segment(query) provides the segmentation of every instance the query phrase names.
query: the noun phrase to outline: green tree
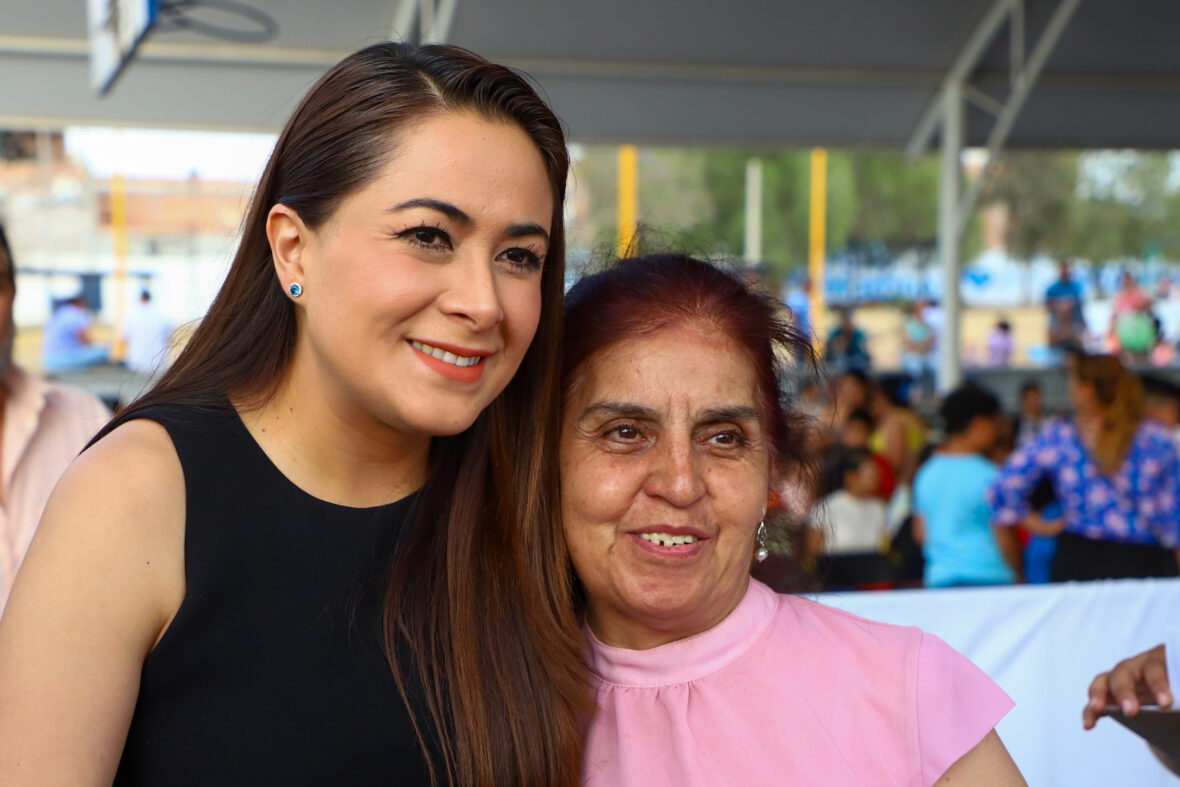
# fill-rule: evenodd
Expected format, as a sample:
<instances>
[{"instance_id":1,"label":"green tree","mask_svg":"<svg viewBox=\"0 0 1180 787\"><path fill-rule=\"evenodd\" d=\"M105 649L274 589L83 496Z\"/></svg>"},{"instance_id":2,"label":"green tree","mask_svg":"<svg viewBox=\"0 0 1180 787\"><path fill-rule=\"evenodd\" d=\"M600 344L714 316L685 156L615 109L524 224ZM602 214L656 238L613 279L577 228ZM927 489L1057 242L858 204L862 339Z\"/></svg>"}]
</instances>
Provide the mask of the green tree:
<instances>
[{"instance_id":1,"label":"green tree","mask_svg":"<svg viewBox=\"0 0 1180 787\"><path fill-rule=\"evenodd\" d=\"M1005 152L993 165L980 199L982 206L992 202L1005 202L1009 209L1007 248L1014 255L1028 257L1041 252L1060 252L1070 230L1068 202L1076 186L1076 154L1047 154L1043 152Z\"/></svg>"},{"instance_id":2,"label":"green tree","mask_svg":"<svg viewBox=\"0 0 1180 787\"><path fill-rule=\"evenodd\" d=\"M1022 151L1005 153L996 163L983 192L983 201L1001 201L1009 206L1008 249L1017 256L1027 257L1039 252L1100 262L1118 258L1142 256L1157 239L1167 238L1180 215L1180 200L1173 176L1172 158L1168 154L1136 151Z\"/></svg>"},{"instance_id":3,"label":"green tree","mask_svg":"<svg viewBox=\"0 0 1180 787\"><path fill-rule=\"evenodd\" d=\"M1180 159L1180 155L1129 151L1006 151L994 164L980 203L1003 202L1009 207L1006 246L1017 258L1046 253L1101 261L1159 250L1165 255L1180 253ZM763 258L777 275L807 264L810 197L810 150L644 148L640 152L640 222L650 229L649 247L675 248L703 256L741 257L744 243L746 162L753 156L761 160L763 169ZM938 157L929 156L915 162L894 151L836 151L828 155L826 247L829 251L846 247L851 242L883 242L889 246L933 245L937 233ZM571 218L571 248L594 249L601 257L614 254L616 210L617 147L589 146L577 149ZM978 215L969 225L964 252L968 260L983 244Z\"/></svg>"},{"instance_id":4,"label":"green tree","mask_svg":"<svg viewBox=\"0 0 1180 787\"><path fill-rule=\"evenodd\" d=\"M854 185L859 196L856 204L855 221L850 228L849 237L858 240L881 240L895 244L930 243L937 235L937 200L939 181L939 165L936 157L930 155L914 163L898 152L855 152L835 154L848 160L854 171Z\"/></svg>"}]
</instances>

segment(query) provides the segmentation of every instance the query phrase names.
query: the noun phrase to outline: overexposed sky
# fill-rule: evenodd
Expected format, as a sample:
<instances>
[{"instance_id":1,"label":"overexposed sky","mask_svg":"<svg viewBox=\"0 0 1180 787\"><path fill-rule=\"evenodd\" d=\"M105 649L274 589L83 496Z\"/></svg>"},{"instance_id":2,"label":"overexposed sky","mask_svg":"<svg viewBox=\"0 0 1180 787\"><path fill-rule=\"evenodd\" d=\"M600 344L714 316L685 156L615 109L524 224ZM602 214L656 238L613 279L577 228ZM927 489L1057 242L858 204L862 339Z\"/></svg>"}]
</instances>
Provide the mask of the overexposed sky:
<instances>
[{"instance_id":1,"label":"overexposed sky","mask_svg":"<svg viewBox=\"0 0 1180 787\"><path fill-rule=\"evenodd\" d=\"M258 179L274 145L276 135L242 133L138 129L119 129L96 127L70 127L64 134L67 154L83 162L94 175L106 178L119 171L127 177L170 179L185 179L194 173L203 180L252 182Z\"/></svg>"}]
</instances>

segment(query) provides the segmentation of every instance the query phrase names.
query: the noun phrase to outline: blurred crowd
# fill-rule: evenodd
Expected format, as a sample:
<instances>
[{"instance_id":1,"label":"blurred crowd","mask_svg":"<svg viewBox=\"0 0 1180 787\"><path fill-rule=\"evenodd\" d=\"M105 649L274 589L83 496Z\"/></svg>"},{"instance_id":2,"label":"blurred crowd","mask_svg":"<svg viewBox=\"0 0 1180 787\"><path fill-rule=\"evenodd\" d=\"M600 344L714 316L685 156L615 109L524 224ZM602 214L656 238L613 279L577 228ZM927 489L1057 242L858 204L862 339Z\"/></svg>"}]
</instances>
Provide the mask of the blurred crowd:
<instances>
[{"instance_id":1,"label":"blurred crowd","mask_svg":"<svg viewBox=\"0 0 1180 787\"><path fill-rule=\"evenodd\" d=\"M1176 575L1180 532L1177 497L1180 492L1180 387L1163 376L1134 374L1115 354L1089 354L1070 346L1062 350L1069 383L1069 406L1062 412L1046 412L1041 383L1032 375L1021 385L1018 408L1006 412L995 394L971 381L940 397L924 398L923 370L874 375L855 365L803 383L798 406L812 418L815 453L819 458L805 538L797 539L803 562L822 586L829 589L959 586Z\"/></svg>"},{"instance_id":2,"label":"blurred crowd","mask_svg":"<svg viewBox=\"0 0 1180 787\"><path fill-rule=\"evenodd\" d=\"M1074 277L1070 261L1060 261L1056 280L1042 293L1044 335L1023 331L1019 341L1012 320L999 310L987 332L964 342L963 366L1003 369L1014 365L1059 367L1068 352L1115 355L1130 367L1168 367L1176 364L1180 329L1180 299L1176 298L1170 277L1157 277L1150 289L1142 284L1133 269L1122 270L1117 288L1109 292L1086 291ZM823 340L823 359L833 370L897 367L911 377L919 392L932 393L938 364L938 349L946 318L938 298L924 295L897 305L896 336L884 336L878 324L871 332L859 320L855 305L838 304L831 328L812 324L809 301L812 288L809 278L788 283L781 296L801 327ZM899 355L882 360L873 357L874 347L886 346L899 348Z\"/></svg>"}]
</instances>

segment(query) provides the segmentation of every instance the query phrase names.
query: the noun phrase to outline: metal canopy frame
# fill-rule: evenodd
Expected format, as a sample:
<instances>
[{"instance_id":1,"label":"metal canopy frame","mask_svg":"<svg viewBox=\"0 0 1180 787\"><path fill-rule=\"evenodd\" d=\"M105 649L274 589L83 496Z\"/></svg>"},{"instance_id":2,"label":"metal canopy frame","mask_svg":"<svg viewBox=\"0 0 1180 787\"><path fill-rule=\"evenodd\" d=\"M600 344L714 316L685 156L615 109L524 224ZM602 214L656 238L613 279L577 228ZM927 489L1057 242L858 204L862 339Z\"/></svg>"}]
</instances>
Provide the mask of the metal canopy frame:
<instances>
[{"instance_id":1,"label":"metal canopy frame","mask_svg":"<svg viewBox=\"0 0 1180 787\"><path fill-rule=\"evenodd\" d=\"M89 89L85 19L75 0L0 0L0 125L13 128L53 128L82 124L259 131L278 129L307 88L333 63L363 45L391 37L455 43L530 74L579 141L695 145L883 147L929 147L940 121L939 87L962 73L966 144L984 146L1015 75L1027 70L1025 35L1031 47L1057 0L891 0L780 1L716 0L602 0L556 3L546 0L499 0L492 4L452 0L355 0L333 4L293 4L286 0L249 0L279 23L280 34L268 44L245 45L207 39L181 31L152 36L111 95L99 101ZM1180 142L1180 72L1170 35L1180 24L1180 5L1154 0L1081 4L1009 134L1008 145L1032 148L1089 147L1176 148Z\"/></svg>"},{"instance_id":2,"label":"metal canopy frame","mask_svg":"<svg viewBox=\"0 0 1180 787\"><path fill-rule=\"evenodd\" d=\"M273 44L255 47L170 34L147 42L116 90L100 102L89 91L84 15L75 0L0 0L0 126L37 129L86 124L275 131L323 70L363 44L390 37L420 42L449 41L529 73L580 142L692 145L886 147L921 155L939 134L943 172L939 203L939 243L946 287L947 318L939 365L942 388L960 379L957 333L960 240L986 178L965 185L958 158L963 145L986 145L993 157L1006 146L1029 148L1096 147L1176 148L1180 146L1180 72L1172 38L1180 22L1180 4L1159 0L1082 3L1078 0L829 0L825 2L742 0L647 0L459 2L455 0L355 0L334 4L292 4L287 0L249 0L278 20L282 32Z\"/></svg>"},{"instance_id":3,"label":"metal canopy frame","mask_svg":"<svg viewBox=\"0 0 1180 787\"><path fill-rule=\"evenodd\" d=\"M944 322L938 357L938 388L945 392L961 382L960 323L961 301L960 290L962 238L997 155L1003 147L1044 66L1082 0L1059 0L1032 51L1025 56L1025 0L995 0L972 32L919 121L905 151L913 159L925 153L936 131L940 131L940 180L938 210L938 253L942 269ZM964 192L961 186L961 156L964 145L965 102L969 102L997 117L987 138L987 160L978 178ZM1009 31L1009 94L1003 103L969 82L985 52L1006 24Z\"/></svg>"},{"instance_id":4,"label":"metal canopy frame","mask_svg":"<svg viewBox=\"0 0 1180 787\"><path fill-rule=\"evenodd\" d=\"M399 0L389 38L393 40L401 40L419 44L432 44L447 43L456 12L457 0Z\"/></svg>"}]
</instances>

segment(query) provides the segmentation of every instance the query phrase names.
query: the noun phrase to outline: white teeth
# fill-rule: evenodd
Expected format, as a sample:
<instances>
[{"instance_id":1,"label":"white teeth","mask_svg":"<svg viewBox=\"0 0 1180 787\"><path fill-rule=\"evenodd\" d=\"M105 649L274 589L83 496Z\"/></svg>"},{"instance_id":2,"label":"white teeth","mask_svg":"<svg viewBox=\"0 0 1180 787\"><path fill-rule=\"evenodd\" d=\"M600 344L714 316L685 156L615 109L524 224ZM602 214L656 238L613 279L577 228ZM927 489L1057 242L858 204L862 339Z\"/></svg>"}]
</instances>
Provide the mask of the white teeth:
<instances>
[{"instance_id":1,"label":"white teeth","mask_svg":"<svg viewBox=\"0 0 1180 787\"><path fill-rule=\"evenodd\" d=\"M638 533L640 537L652 543L663 546L680 546L694 543L698 540L696 536L690 535L673 535L665 533L655 532L647 532L645 533Z\"/></svg>"},{"instance_id":2,"label":"white teeth","mask_svg":"<svg viewBox=\"0 0 1180 787\"><path fill-rule=\"evenodd\" d=\"M425 344L416 340L411 340L412 346L421 351L447 363L461 367L473 366L482 360L482 356L473 356L469 357L457 355L437 347Z\"/></svg>"}]
</instances>

